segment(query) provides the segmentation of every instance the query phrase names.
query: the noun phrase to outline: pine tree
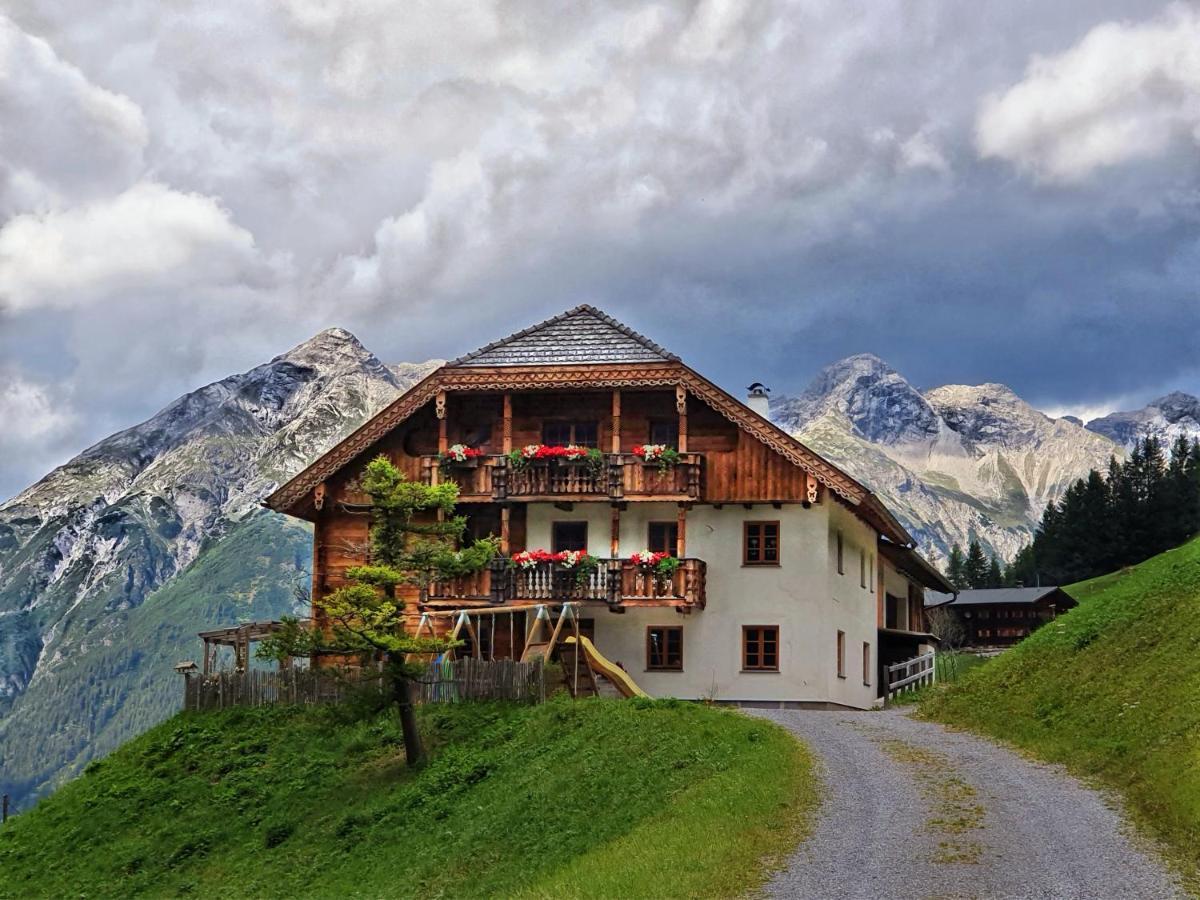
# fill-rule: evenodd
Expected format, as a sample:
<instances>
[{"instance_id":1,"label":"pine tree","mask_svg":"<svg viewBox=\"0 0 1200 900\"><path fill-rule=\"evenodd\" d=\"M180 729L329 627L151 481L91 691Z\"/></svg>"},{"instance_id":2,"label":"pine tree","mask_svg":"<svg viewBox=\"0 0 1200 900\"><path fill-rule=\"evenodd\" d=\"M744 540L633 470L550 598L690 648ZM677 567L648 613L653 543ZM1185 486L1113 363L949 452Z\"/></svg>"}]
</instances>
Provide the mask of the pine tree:
<instances>
[{"instance_id":1,"label":"pine tree","mask_svg":"<svg viewBox=\"0 0 1200 900\"><path fill-rule=\"evenodd\" d=\"M384 675L400 717L408 764L419 764L424 754L411 697L411 681L421 673L421 666L405 661L408 654L442 653L454 646L445 639L411 637L405 631L404 602L396 593L400 585L415 587L423 600L431 583L471 574L487 567L499 548L495 538L481 539L459 550L458 545L466 529L466 517L453 516L459 487L451 481L432 486L414 482L382 455L367 465L362 486L372 500L372 564L349 568L346 574L349 583L314 601L317 622L308 624L287 618L281 630L259 644L258 656L277 660L319 654L385 659Z\"/></svg>"},{"instance_id":2,"label":"pine tree","mask_svg":"<svg viewBox=\"0 0 1200 900\"><path fill-rule=\"evenodd\" d=\"M991 556L986 578L986 587L991 588L999 588L1003 586L1003 572L999 562L995 556Z\"/></svg>"},{"instance_id":3,"label":"pine tree","mask_svg":"<svg viewBox=\"0 0 1200 900\"><path fill-rule=\"evenodd\" d=\"M978 540L972 539L969 544L964 570L965 579L970 588L975 589L987 588L988 572L988 561Z\"/></svg>"},{"instance_id":4,"label":"pine tree","mask_svg":"<svg viewBox=\"0 0 1200 900\"><path fill-rule=\"evenodd\" d=\"M966 576L965 559L960 546L956 543L952 546L949 556L947 567L947 578L957 591L969 588L969 584Z\"/></svg>"}]
</instances>

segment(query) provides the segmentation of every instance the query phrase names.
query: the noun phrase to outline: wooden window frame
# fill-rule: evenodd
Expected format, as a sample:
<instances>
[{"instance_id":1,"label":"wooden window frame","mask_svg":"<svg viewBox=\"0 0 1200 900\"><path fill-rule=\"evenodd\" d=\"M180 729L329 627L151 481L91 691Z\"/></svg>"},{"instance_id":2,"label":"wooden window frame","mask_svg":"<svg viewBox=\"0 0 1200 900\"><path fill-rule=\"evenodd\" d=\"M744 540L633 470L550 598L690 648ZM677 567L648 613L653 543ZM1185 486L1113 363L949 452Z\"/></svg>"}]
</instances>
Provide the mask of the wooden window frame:
<instances>
[{"instance_id":1,"label":"wooden window frame","mask_svg":"<svg viewBox=\"0 0 1200 900\"><path fill-rule=\"evenodd\" d=\"M676 450L679 442L679 424L677 420L661 419L651 419L647 425L647 431L648 443L663 443ZM656 441L654 431L656 427L666 427L674 430L675 438L673 441Z\"/></svg>"},{"instance_id":2,"label":"wooden window frame","mask_svg":"<svg viewBox=\"0 0 1200 900\"><path fill-rule=\"evenodd\" d=\"M845 665L846 661L845 644L845 632L839 629L837 632L837 675L839 679L847 679Z\"/></svg>"},{"instance_id":3,"label":"wooden window frame","mask_svg":"<svg viewBox=\"0 0 1200 900\"><path fill-rule=\"evenodd\" d=\"M555 531L558 525L577 525L582 526L584 535L584 544L583 551L587 552L589 545L590 534L587 520L553 520L550 527L551 537L551 552L557 552L555 541Z\"/></svg>"},{"instance_id":4,"label":"wooden window frame","mask_svg":"<svg viewBox=\"0 0 1200 900\"><path fill-rule=\"evenodd\" d=\"M742 625L742 672L750 673L765 672L778 673L780 669L781 645L781 629L779 625ZM749 645L747 638L748 632L754 630L761 632L769 629L775 632L775 666L758 665L753 667L749 665L748 654ZM763 655L765 641L761 634L758 643L758 653L760 660Z\"/></svg>"},{"instance_id":5,"label":"wooden window frame","mask_svg":"<svg viewBox=\"0 0 1200 900\"><path fill-rule=\"evenodd\" d=\"M782 549L782 532L780 520L745 520L743 524L743 546L742 563L743 567L781 567ZM775 528L775 557L773 561L761 560L750 560L749 555L750 530L753 525L759 527L760 555L762 555L765 541L761 529L772 524Z\"/></svg>"},{"instance_id":6,"label":"wooden window frame","mask_svg":"<svg viewBox=\"0 0 1200 900\"><path fill-rule=\"evenodd\" d=\"M654 553L655 549L652 543L651 538L651 530L655 525L666 526L670 529L674 529L674 540L665 550L672 556L676 556L678 551L678 520L651 520L647 522L646 548Z\"/></svg>"},{"instance_id":7,"label":"wooden window frame","mask_svg":"<svg viewBox=\"0 0 1200 900\"><path fill-rule=\"evenodd\" d=\"M646 630L646 671L681 672L684 668L684 630L682 625L647 625ZM666 663L662 665L653 665L651 634L655 631L663 631L663 651L664 661L668 656L668 643L666 634L670 632L679 632L679 660L677 666Z\"/></svg>"},{"instance_id":8,"label":"wooden window frame","mask_svg":"<svg viewBox=\"0 0 1200 900\"><path fill-rule=\"evenodd\" d=\"M862 642L863 656L863 686L871 687L871 676L872 672L871 661L871 647L870 642Z\"/></svg>"},{"instance_id":9,"label":"wooden window frame","mask_svg":"<svg viewBox=\"0 0 1200 900\"><path fill-rule=\"evenodd\" d=\"M600 426L598 421L573 420L551 420L543 421L541 437L544 444L553 444L554 442L548 440L546 432L547 427L566 427L569 431L569 439L562 445L578 444L577 429L581 426L595 428L596 438L595 444L582 445L580 446L599 447L601 442Z\"/></svg>"}]
</instances>

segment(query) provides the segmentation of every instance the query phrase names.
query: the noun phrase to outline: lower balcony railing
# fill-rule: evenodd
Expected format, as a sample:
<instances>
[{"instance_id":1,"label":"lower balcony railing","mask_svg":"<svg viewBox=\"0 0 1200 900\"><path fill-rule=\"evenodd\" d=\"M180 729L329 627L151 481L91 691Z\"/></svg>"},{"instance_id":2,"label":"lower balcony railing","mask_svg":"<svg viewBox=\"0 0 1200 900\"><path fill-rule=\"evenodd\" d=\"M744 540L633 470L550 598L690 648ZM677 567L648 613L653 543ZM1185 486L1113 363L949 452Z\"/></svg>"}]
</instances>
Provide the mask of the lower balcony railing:
<instances>
[{"instance_id":1,"label":"lower balcony railing","mask_svg":"<svg viewBox=\"0 0 1200 900\"><path fill-rule=\"evenodd\" d=\"M625 605L666 605L702 609L705 605L706 564L703 560L692 558L681 559L678 570L666 577L629 560L601 558L599 568L580 577L579 570L551 563L543 563L529 568L513 566L507 558L496 558L486 568L472 575L431 585L428 594L429 601L485 601L493 603L522 602L602 601L614 607Z\"/></svg>"}]
</instances>

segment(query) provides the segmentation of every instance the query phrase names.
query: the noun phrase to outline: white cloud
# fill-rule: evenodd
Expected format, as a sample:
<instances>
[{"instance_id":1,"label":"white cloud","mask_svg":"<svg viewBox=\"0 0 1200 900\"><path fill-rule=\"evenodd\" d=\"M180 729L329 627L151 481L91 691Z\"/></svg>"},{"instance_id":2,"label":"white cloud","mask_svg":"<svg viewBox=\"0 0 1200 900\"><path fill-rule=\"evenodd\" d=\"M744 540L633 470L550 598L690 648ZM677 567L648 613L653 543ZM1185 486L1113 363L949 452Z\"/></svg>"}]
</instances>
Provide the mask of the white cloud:
<instances>
[{"instance_id":1,"label":"white cloud","mask_svg":"<svg viewBox=\"0 0 1200 900\"><path fill-rule=\"evenodd\" d=\"M89 81L77 68L61 59L46 41L28 34L0 14L0 109L4 118L0 127L0 216L18 210L81 200L128 183L143 165L143 153L148 141L148 127L140 108L126 96L104 89Z\"/></svg>"},{"instance_id":2,"label":"white cloud","mask_svg":"<svg viewBox=\"0 0 1200 900\"><path fill-rule=\"evenodd\" d=\"M67 210L17 215L0 229L0 304L16 313L42 307L68 308L92 304L118 290L168 288L179 292L209 285L261 280L263 264L257 257L252 235L232 222L225 210L209 197L180 193L153 182L140 182L115 197Z\"/></svg>"},{"instance_id":3,"label":"white cloud","mask_svg":"<svg viewBox=\"0 0 1200 900\"><path fill-rule=\"evenodd\" d=\"M52 399L50 390L45 386L30 381L18 374L0 372L0 421L5 424L0 430L0 448L13 449L22 445L39 445L60 436L74 423L75 415L70 409Z\"/></svg>"},{"instance_id":4,"label":"white cloud","mask_svg":"<svg viewBox=\"0 0 1200 900\"><path fill-rule=\"evenodd\" d=\"M1092 28L1077 44L1059 55L1034 58L1020 83L983 100L977 123L976 140L980 155L1007 160L1047 182L1077 182L1100 170L1132 161L1159 157L1181 142L1194 152L1200 143L1200 9L1191 4L1173 4L1156 18L1137 24L1110 22Z\"/></svg>"}]
</instances>

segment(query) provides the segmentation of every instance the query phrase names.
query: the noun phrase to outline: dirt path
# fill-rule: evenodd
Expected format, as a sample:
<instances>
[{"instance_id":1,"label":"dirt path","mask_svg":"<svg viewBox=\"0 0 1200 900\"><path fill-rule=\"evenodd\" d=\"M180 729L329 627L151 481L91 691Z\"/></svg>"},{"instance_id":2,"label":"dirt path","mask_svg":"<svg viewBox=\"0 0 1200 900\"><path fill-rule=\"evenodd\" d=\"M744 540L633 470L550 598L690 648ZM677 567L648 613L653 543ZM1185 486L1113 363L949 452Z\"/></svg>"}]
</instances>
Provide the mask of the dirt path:
<instances>
[{"instance_id":1,"label":"dirt path","mask_svg":"<svg viewBox=\"0 0 1200 900\"><path fill-rule=\"evenodd\" d=\"M1163 865L1132 836L1120 816L1099 792L1089 789L1058 768L1038 764L980 738L946 730L937 724L916 720L901 712L756 711L789 729L814 749L823 763L824 797L816 831L767 888L771 896L895 900L934 898L1163 898L1184 896Z\"/></svg>"}]
</instances>

